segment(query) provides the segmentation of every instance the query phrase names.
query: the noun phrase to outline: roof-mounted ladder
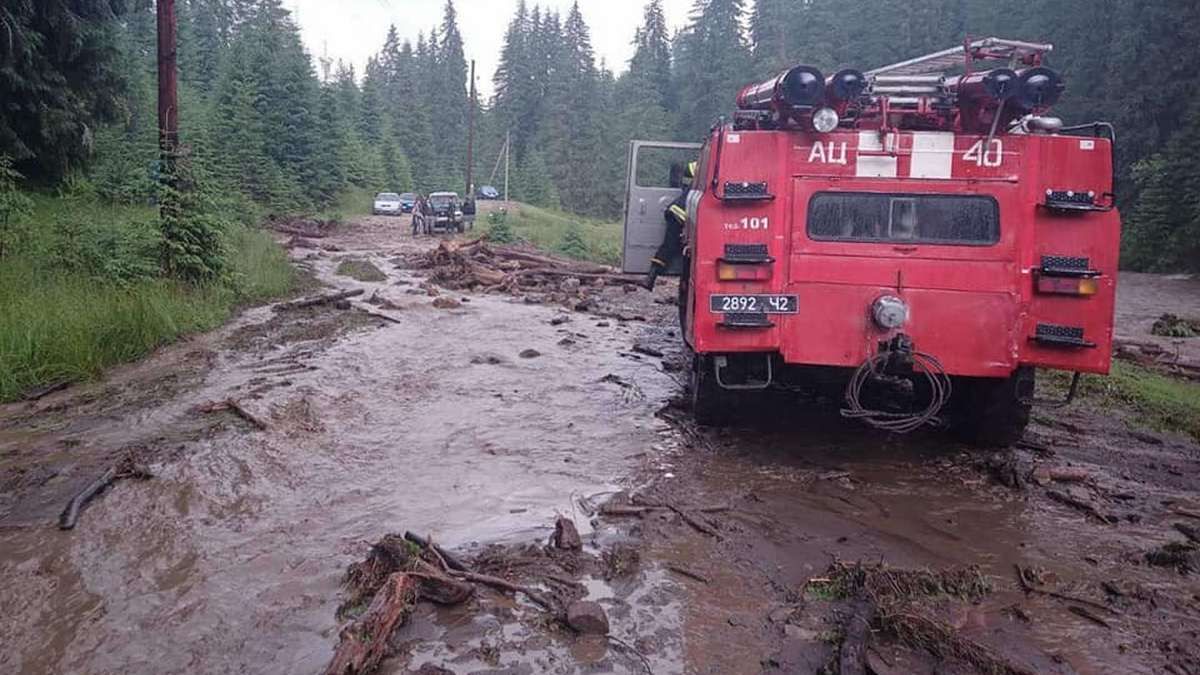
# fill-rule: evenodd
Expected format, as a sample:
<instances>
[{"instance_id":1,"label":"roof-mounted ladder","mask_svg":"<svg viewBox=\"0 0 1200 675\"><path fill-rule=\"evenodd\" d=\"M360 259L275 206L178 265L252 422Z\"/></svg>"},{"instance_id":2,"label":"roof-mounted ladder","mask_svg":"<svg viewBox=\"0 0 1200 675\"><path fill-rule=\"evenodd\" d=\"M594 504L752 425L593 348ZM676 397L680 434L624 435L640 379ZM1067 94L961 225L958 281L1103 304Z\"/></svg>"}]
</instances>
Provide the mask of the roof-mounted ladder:
<instances>
[{"instance_id":1,"label":"roof-mounted ladder","mask_svg":"<svg viewBox=\"0 0 1200 675\"><path fill-rule=\"evenodd\" d=\"M971 72L974 61L990 60L1007 61L1007 66L1015 68L1021 65L1033 66L1040 65L1044 55L1053 49L1052 45L990 37L964 41L963 45L877 68L864 73L872 80L882 75L889 77L903 76L940 75L959 67L965 68L966 72Z\"/></svg>"}]
</instances>

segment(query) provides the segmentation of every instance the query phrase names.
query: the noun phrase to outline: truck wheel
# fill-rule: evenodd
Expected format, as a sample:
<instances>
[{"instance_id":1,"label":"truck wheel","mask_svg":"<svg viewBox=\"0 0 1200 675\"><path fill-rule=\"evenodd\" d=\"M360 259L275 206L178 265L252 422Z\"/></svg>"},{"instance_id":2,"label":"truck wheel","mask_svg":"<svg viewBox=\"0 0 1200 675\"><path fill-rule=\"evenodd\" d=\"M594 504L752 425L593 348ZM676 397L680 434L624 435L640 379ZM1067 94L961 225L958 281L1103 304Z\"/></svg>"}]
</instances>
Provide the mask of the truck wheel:
<instances>
[{"instance_id":1,"label":"truck wheel","mask_svg":"<svg viewBox=\"0 0 1200 675\"><path fill-rule=\"evenodd\" d=\"M1030 401L1034 395L1035 371L1032 367L1020 367L1010 378L973 378L955 383L956 414L957 420L952 420L957 436L971 445L988 448L1010 446L1021 439L1030 420L1031 406Z\"/></svg>"},{"instance_id":2,"label":"truck wheel","mask_svg":"<svg viewBox=\"0 0 1200 675\"><path fill-rule=\"evenodd\" d=\"M717 382L711 358L699 355L694 355L690 383L690 397L693 415L697 423L703 426L719 427L728 425L731 421L730 396Z\"/></svg>"}]
</instances>

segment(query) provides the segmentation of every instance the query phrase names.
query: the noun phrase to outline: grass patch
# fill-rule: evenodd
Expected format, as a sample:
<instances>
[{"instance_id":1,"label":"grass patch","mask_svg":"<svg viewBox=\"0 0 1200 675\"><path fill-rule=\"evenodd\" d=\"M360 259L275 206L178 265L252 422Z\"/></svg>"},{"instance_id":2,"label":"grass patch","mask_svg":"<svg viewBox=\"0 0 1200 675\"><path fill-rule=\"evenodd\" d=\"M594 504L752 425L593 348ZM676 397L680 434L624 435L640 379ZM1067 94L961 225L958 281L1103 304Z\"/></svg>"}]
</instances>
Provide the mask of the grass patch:
<instances>
[{"instance_id":1,"label":"grass patch","mask_svg":"<svg viewBox=\"0 0 1200 675\"><path fill-rule=\"evenodd\" d=\"M335 274L352 278L361 282L382 282L387 280L387 276L376 266L368 261L357 259L348 259L341 262L335 270Z\"/></svg>"},{"instance_id":2,"label":"grass patch","mask_svg":"<svg viewBox=\"0 0 1200 675\"><path fill-rule=\"evenodd\" d=\"M579 216L523 204L514 203L508 214L508 222L518 238L544 250L556 252L578 259L612 265L619 265L623 240L623 228L621 223L608 223ZM480 212L474 226L481 234L489 231L493 226L487 213Z\"/></svg>"},{"instance_id":3,"label":"grass patch","mask_svg":"<svg viewBox=\"0 0 1200 675\"><path fill-rule=\"evenodd\" d=\"M139 358L187 334L208 330L223 323L237 307L283 295L292 290L296 277L286 255L266 232L233 224L225 234L230 269L225 280L198 286L158 277L156 211L151 206L121 206L86 197L59 198L33 194L34 212L22 225L20 246L0 262L0 401L17 400L26 392L48 383L94 379L107 367Z\"/></svg>"},{"instance_id":4,"label":"grass patch","mask_svg":"<svg viewBox=\"0 0 1200 675\"><path fill-rule=\"evenodd\" d=\"M1083 376L1079 396L1102 406L1126 408L1138 413L1130 418L1131 423L1162 431L1183 433L1200 441L1200 384L1182 379L1173 378L1125 361L1115 361L1109 377ZM1065 394L1070 377L1068 373L1042 370L1039 374L1047 390L1054 390L1049 396L1061 396Z\"/></svg>"},{"instance_id":5,"label":"grass patch","mask_svg":"<svg viewBox=\"0 0 1200 675\"><path fill-rule=\"evenodd\" d=\"M378 192L361 188L353 188L341 194L335 202L318 213L314 217L321 220L329 220L337 222L343 222L352 218L371 215L373 210L374 198Z\"/></svg>"}]
</instances>

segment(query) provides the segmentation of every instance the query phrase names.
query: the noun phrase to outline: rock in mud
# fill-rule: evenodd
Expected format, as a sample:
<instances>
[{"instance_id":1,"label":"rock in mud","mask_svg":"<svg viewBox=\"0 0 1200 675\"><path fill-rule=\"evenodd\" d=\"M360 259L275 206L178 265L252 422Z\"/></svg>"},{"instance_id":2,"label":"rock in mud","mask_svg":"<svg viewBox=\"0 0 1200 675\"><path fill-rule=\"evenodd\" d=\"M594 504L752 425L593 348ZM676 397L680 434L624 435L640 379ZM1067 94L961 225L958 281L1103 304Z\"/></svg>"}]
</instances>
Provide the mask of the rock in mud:
<instances>
[{"instance_id":1,"label":"rock in mud","mask_svg":"<svg viewBox=\"0 0 1200 675\"><path fill-rule=\"evenodd\" d=\"M521 358L528 359L536 358L541 356L541 352L535 349L530 348L522 351L518 354Z\"/></svg>"},{"instance_id":2,"label":"rock in mud","mask_svg":"<svg viewBox=\"0 0 1200 675\"><path fill-rule=\"evenodd\" d=\"M452 298L446 297L437 297L432 301L432 306L436 308L446 310L461 308L461 302Z\"/></svg>"},{"instance_id":3,"label":"rock in mud","mask_svg":"<svg viewBox=\"0 0 1200 675\"><path fill-rule=\"evenodd\" d=\"M553 326L556 326L564 324L570 321L570 317L563 315L558 315L551 319L549 323Z\"/></svg>"},{"instance_id":4,"label":"rock in mud","mask_svg":"<svg viewBox=\"0 0 1200 675\"><path fill-rule=\"evenodd\" d=\"M570 627L580 633L585 634L607 635L609 631L609 624L607 616L603 608L596 602L579 600L570 604L567 609L567 622Z\"/></svg>"},{"instance_id":5,"label":"rock in mud","mask_svg":"<svg viewBox=\"0 0 1200 675\"><path fill-rule=\"evenodd\" d=\"M664 353L660 350L644 342L638 341L632 347L632 351L651 357L660 358L664 356Z\"/></svg>"},{"instance_id":6,"label":"rock in mud","mask_svg":"<svg viewBox=\"0 0 1200 675\"><path fill-rule=\"evenodd\" d=\"M574 522L560 515L555 522L555 531L552 537L552 545L556 548L564 550L570 550L577 551L582 549L582 541Z\"/></svg>"}]
</instances>

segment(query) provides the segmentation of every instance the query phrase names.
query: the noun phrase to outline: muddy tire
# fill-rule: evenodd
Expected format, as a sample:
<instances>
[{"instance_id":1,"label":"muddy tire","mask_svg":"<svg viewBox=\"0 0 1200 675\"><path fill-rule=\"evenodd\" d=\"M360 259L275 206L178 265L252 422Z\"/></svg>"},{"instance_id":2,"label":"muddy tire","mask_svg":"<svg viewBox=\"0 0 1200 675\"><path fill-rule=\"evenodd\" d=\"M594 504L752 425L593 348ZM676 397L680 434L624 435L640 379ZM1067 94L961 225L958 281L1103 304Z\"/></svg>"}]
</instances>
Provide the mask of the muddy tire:
<instances>
[{"instance_id":1,"label":"muddy tire","mask_svg":"<svg viewBox=\"0 0 1200 675\"><path fill-rule=\"evenodd\" d=\"M955 417L953 427L956 435L964 441L977 447L990 448L1009 446L1021 439L1030 420L1031 406L1029 402L1034 395L1035 371L1029 367L1021 367L1010 378L970 378L955 382Z\"/></svg>"},{"instance_id":2,"label":"muddy tire","mask_svg":"<svg viewBox=\"0 0 1200 675\"><path fill-rule=\"evenodd\" d=\"M689 390L692 412L695 420L700 426L718 427L727 426L732 420L731 402L729 393L721 387L717 381L711 358L699 355L694 355Z\"/></svg>"}]
</instances>

